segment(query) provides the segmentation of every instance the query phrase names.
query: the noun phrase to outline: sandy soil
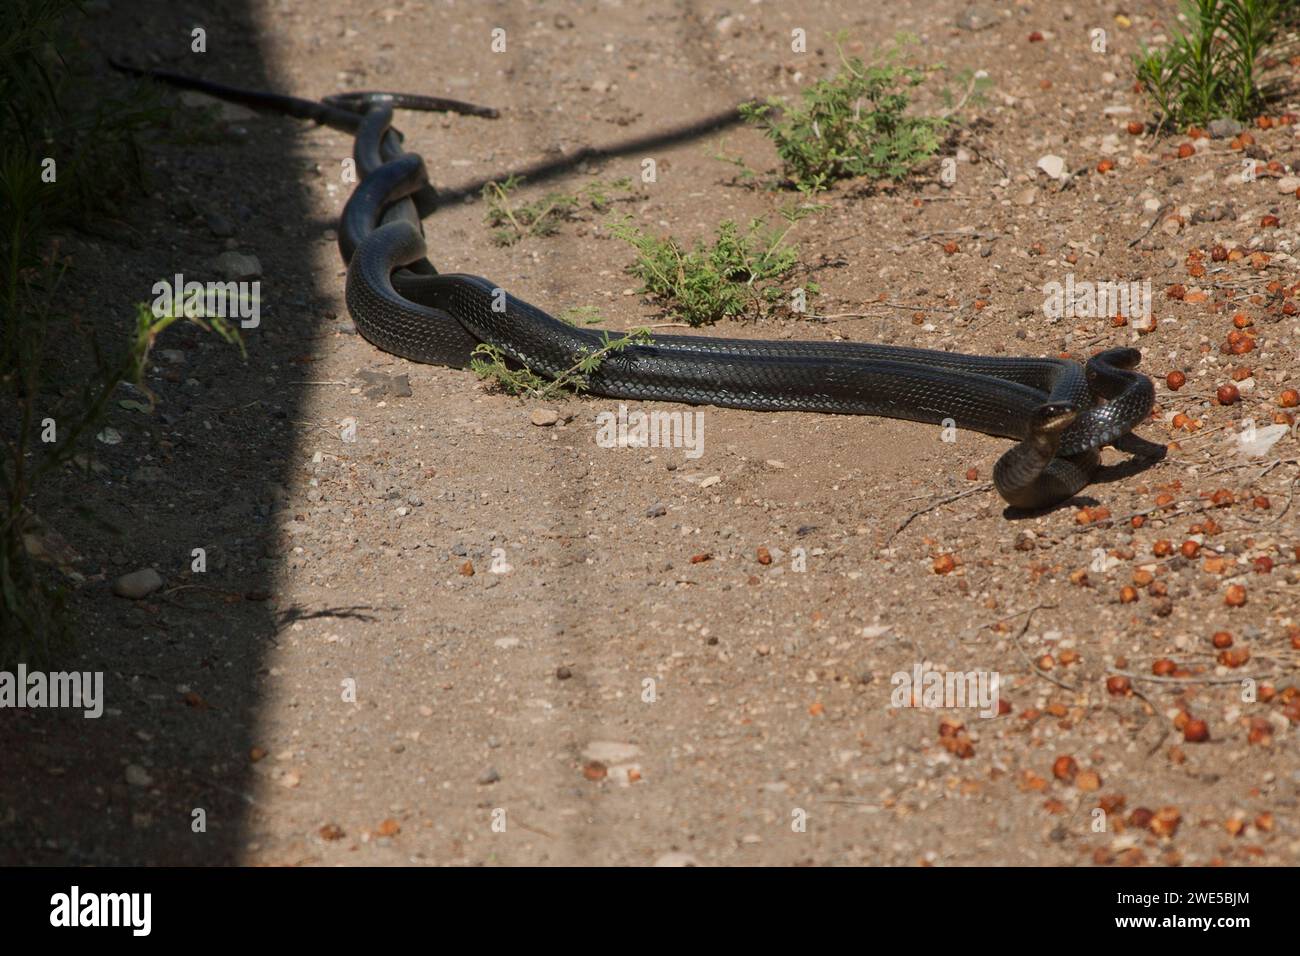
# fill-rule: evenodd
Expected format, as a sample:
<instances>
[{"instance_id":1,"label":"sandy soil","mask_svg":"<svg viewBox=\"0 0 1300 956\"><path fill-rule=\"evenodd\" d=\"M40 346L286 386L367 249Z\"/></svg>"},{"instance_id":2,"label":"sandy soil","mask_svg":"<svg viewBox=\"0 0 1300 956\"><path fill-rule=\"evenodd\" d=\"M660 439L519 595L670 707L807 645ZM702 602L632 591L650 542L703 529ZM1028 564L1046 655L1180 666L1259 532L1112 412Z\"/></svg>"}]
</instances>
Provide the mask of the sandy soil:
<instances>
[{"instance_id":1,"label":"sandy soil","mask_svg":"<svg viewBox=\"0 0 1300 956\"><path fill-rule=\"evenodd\" d=\"M477 186L543 164L523 195L658 169L619 210L648 228L694 239L725 219L770 214L790 197L740 185L719 151L772 171L777 159L760 132L726 127L660 143L663 133L833 72L835 30L859 53L901 29L920 36L924 60L945 64L922 99L961 70L987 70L992 87L945 153L957 158L955 183L942 184L938 160L898 189L843 184L795 233L820 314L860 316L725 324L725 335L895 342L981 353L1083 356L1111 344L1140 347L1160 404L1143 437L1176 444L1160 464L1112 471L1077 500L1043 515L1012 516L985 483L1005 441L890 420L703 409L704 451L597 446L597 416L618 406L595 397L558 404L559 425L533 426L534 406L489 390L467 372L411 364L376 351L350 327L333 227L350 188L339 177L348 137L294 121L226 110L221 143L151 151L153 189L113 237L72 236L71 307L111 338L156 281L179 271L203 279L228 245L259 258L265 307L247 359L187 329L168 334L148 382L162 400L154 416L114 408L121 445L95 444L90 475L69 473L35 507L82 555L78 667L106 671L109 713L97 722L44 711L0 716L0 860L51 863L498 864L1273 865L1297 862L1297 583L1296 436L1287 433L1262 459L1242 458L1234 436L1247 418L1267 425L1297 381L1296 200L1271 173L1247 183L1229 139L1198 139L1194 156L1177 158L1183 138L1128 134L1151 113L1133 89L1128 59L1170 5L1131 3L1125 27L1106 3L991 3L996 23L977 31L956 26L966 4L729 3L397 4L364 13L346 3L281 0L198 17L160 5L112 3L89 42L180 72L303 95L378 87L460 97L502 108L500 121L408 113L398 122L450 200L425 226L438 268L484 275L549 310L593 304L619 329L665 320L624 272L632 253L593 217L504 250L492 244ZM1147 333L1104 317L1045 319L1043 286L1070 273L1080 280L1151 281L1157 325ZM924 670L999 672L1006 713L892 705L892 675ZM1249 154L1293 177L1300 159L1297 125L1255 130ZM111 595L114 578L147 565L162 573L164 589L137 602ZM1221 352L1238 312L1252 321L1253 351ZM114 538L70 513L78 499L123 530ZM409 376L409 395L363 382L360 372ZM1052 181L1034 165L1047 153L1065 158L1069 182ZM188 53L191 19L208 29L208 53ZM1250 657L1220 664L1219 630ZM1188 715L1208 725L1208 741L1184 740ZM1236 377L1242 400L1226 407L1214 395ZM189 571L193 547L209 549L207 573ZM1107 53L1090 51L1088 30L1107 29ZM212 213L235 225L231 240L213 235ZM808 52L790 52L791 29L807 30ZM1203 250L1205 274L1189 274L1191 251ZM496 27L506 30L506 52L489 51ZM1214 245L1247 254L1213 262Z\"/></svg>"}]
</instances>

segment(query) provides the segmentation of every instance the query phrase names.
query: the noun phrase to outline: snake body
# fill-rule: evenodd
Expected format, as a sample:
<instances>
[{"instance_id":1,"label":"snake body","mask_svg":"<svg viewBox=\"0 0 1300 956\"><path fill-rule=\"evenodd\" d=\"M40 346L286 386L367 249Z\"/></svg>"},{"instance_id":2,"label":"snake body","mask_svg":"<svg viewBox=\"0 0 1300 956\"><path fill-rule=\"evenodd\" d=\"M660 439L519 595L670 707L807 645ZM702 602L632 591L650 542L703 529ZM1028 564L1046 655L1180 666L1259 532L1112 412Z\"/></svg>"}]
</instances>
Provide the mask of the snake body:
<instances>
[{"instance_id":1,"label":"snake body","mask_svg":"<svg viewBox=\"0 0 1300 956\"><path fill-rule=\"evenodd\" d=\"M1072 497L1090 481L1103 445L1124 443L1151 411L1155 395L1150 379L1133 371L1141 357L1135 348L1111 348L1081 363L1063 359L967 355L927 349L855 343L796 342L667 335L608 354L586 378L586 390L610 398L714 405L743 409L872 415L962 427L1018 441L994 466L994 485L1009 505L1038 509ZM387 93L352 93L316 101L238 89L161 71L141 71L115 64L120 69L258 108L309 119L355 134L354 155L360 179L341 216L338 247L347 266L346 301L359 332L381 350L419 362L465 368L479 344L495 345L509 360L553 378L604 345L602 333L570 326L479 276L439 273L428 260L422 221L437 204L421 157L403 150L401 134L392 128L393 108L432 109L492 117L493 110L451 100Z\"/></svg>"}]
</instances>

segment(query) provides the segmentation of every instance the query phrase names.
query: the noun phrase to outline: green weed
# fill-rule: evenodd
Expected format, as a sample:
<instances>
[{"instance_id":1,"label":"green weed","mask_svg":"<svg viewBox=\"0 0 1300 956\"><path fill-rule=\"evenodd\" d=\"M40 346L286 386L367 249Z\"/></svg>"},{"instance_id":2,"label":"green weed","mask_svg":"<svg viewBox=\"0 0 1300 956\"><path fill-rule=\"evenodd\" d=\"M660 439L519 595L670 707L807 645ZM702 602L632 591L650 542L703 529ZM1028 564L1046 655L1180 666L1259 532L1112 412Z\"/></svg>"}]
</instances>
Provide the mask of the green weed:
<instances>
[{"instance_id":1,"label":"green weed","mask_svg":"<svg viewBox=\"0 0 1300 956\"><path fill-rule=\"evenodd\" d=\"M1160 113L1160 127L1202 125L1223 117L1246 121L1257 115L1266 95L1259 76L1263 52L1275 38L1282 23L1283 5L1277 0L1185 0L1182 9L1187 28L1175 32L1169 45L1161 50L1144 49L1133 59L1137 77Z\"/></svg>"},{"instance_id":2,"label":"green weed","mask_svg":"<svg viewBox=\"0 0 1300 956\"><path fill-rule=\"evenodd\" d=\"M888 51L882 63L867 67L860 58L846 58L840 50L841 69L833 78L816 81L801 91L799 102L790 106L775 98L743 105L740 110L746 120L762 129L774 143L785 174L800 191L811 193L825 189L836 180L859 177L875 180L900 181L936 152L949 117L909 116L910 91L924 80L924 71L896 63L897 49Z\"/></svg>"},{"instance_id":3,"label":"green weed","mask_svg":"<svg viewBox=\"0 0 1300 956\"><path fill-rule=\"evenodd\" d=\"M616 336L608 332L602 333L602 343L599 347L583 353L574 364L553 378L547 378L529 368L510 361L500 347L487 343L479 344L472 353L470 369L481 378L491 382L509 394L544 400L554 400L569 394L581 393L589 388L589 376L596 371L609 355L621 352L633 344L651 344L650 329L641 328Z\"/></svg>"},{"instance_id":4,"label":"green weed","mask_svg":"<svg viewBox=\"0 0 1300 956\"><path fill-rule=\"evenodd\" d=\"M693 326L708 325L730 316L759 315L789 295L784 284L798 264L798 248L785 241L796 224L816 208L796 205L781 212L785 225L769 228L765 219L753 219L744 230L732 220L720 223L713 243L697 243L689 249L673 237L648 236L626 220L611 225L611 234L631 244L639 254L627 271L642 281L644 291L660 298L670 312ZM816 294L816 284L807 284L805 294Z\"/></svg>"},{"instance_id":5,"label":"green weed","mask_svg":"<svg viewBox=\"0 0 1300 956\"><path fill-rule=\"evenodd\" d=\"M576 218L581 210L604 213L615 200L632 193L632 181L626 177L607 182L595 181L585 186L575 194L553 192L532 203L517 203L512 195L521 184L520 177L512 176L501 182L489 183L483 187L482 195L487 205L486 223L495 229L493 240L497 245L508 246L528 237L553 235L563 223Z\"/></svg>"}]
</instances>

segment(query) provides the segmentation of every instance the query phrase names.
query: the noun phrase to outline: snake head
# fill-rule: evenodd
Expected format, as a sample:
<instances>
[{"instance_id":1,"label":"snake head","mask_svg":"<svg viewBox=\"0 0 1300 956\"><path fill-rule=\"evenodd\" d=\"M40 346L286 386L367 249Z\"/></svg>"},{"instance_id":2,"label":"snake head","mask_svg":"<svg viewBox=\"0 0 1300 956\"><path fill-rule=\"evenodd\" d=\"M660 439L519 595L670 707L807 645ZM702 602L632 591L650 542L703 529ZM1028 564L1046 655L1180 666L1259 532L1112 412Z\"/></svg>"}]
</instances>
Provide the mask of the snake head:
<instances>
[{"instance_id":1,"label":"snake head","mask_svg":"<svg viewBox=\"0 0 1300 956\"><path fill-rule=\"evenodd\" d=\"M1029 432L1021 447L1032 448L1040 468L1046 465L1048 461L1054 457L1060 445L1063 433L1076 419L1080 413L1078 406L1069 402L1049 402L1037 407L1031 415Z\"/></svg>"},{"instance_id":2,"label":"snake head","mask_svg":"<svg viewBox=\"0 0 1300 956\"><path fill-rule=\"evenodd\" d=\"M1106 350L1096 356L1097 359L1115 368L1128 369L1136 368L1141 362L1142 355L1139 349L1125 347L1119 347Z\"/></svg>"},{"instance_id":3,"label":"snake head","mask_svg":"<svg viewBox=\"0 0 1300 956\"><path fill-rule=\"evenodd\" d=\"M1041 405L1034 410L1030 423L1031 436L1058 438L1063 431L1076 420L1080 411L1075 404L1067 402L1052 402Z\"/></svg>"}]
</instances>

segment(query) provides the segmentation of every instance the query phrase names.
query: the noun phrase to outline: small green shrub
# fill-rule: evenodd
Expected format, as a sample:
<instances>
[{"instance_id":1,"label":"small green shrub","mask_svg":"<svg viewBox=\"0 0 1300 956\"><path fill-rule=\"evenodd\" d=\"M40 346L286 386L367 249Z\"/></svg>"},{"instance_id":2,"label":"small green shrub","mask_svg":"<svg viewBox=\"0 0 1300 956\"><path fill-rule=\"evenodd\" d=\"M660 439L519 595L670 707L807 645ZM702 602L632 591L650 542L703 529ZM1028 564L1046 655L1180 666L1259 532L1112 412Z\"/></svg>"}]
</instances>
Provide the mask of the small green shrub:
<instances>
[{"instance_id":1,"label":"small green shrub","mask_svg":"<svg viewBox=\"0 0 1300 956\"><path fill-rule=\"evenodd\" d=\"M801 192L821 191L838 179L862 177L872 180L901 180L936 152L947 117L909 116L910 91L924 80L923 70L894 63L896 52L891 50L880 65L866 66L860 58L841 58L842 68L832 79L815 81L801 92L799 104L787 105L774 98L740 107L745 119L762 129L775 144L785 174Z\"/></svg>"},{"instance_id":2,"label":"small green shrub","mask_svg":"<svg viewBox=\"0 0 1300 956\"><path fill-rule=\"evenodd\" d=\"M1259 79L1261 58L1281 27L1283 6L1278 0L1185 0L1182 13L1188 24L1185 30L1175 32L1168 47L1158 51L1146 48L1133 59L1137 78L1161 114L1160 127L1202 125L1223 117L1246 121L1256 116L1266 96Z\"/></svg>"},{"instance_id":3,"label":"small green shrub","mask_svg":"<svg viewBox=\"0 0 1300 956\"><path fill-rule=\"evenodd\" d=\"M638 255L627 271L642 281L644 291L662 299L669 311L693 326L712 324L725 317L760 313L788 295L784 283L798 264L798 248L784 241L796 224L814 210L803 205L782 211L785 225L769 229L765 219L753 219L744 231L731 220L720 223L713 243L698 243L688 249L675 238L648 236L626 221L611 225L612 234L634 246ZM806 294L816 294L815 284L805 286Z\"/></svg>"},{"instance_id":4,"label":"small green shrub","mask_svg":"<svg viewBox=\"0 0 1300 956\"><path fill-rule=\"evenodd\" d=\"M604 213L618 196L632 193L632 181L626 177L607 182L594 181L574 194L553 192L532 203L516 204L511 196L521 183L520 177L512 176L501 182L492 182L483 187L482 194L488 209L485 222L496 229L492 238L497 245L507 246L531 236L548 236L557 232L563 222L576 218L579 211L585 208L597 213Z\"/></svg>"}]
</instances>

